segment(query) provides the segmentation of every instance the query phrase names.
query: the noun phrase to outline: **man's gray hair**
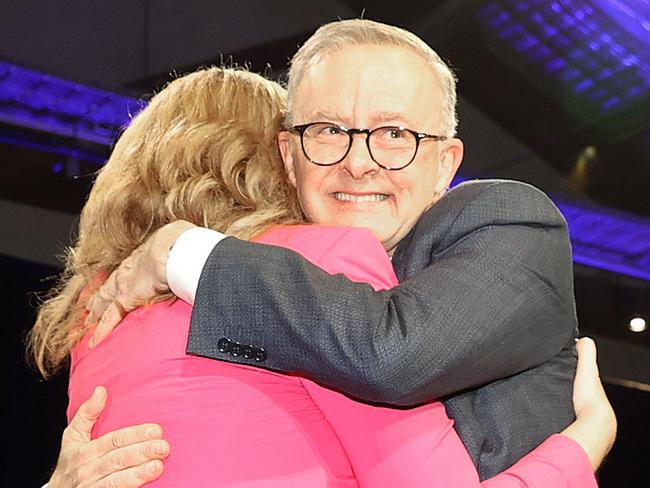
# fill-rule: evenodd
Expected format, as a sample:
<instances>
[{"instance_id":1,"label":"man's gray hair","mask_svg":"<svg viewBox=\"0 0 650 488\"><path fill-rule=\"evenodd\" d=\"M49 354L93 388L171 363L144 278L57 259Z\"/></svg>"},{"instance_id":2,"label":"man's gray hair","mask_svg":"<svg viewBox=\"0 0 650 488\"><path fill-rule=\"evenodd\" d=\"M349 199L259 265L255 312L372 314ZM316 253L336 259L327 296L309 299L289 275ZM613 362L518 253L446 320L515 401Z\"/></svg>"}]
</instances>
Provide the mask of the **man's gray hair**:
<instances>
[{"instance_id":1,"label":"man's gray hair","mask_svg":"<svg viewBox=\"0 0 650 488\"><path fill-rule=\"evenodd\" d=\"M433 49L416 35L401 28L363 19L352 19L332 22L322 26L301 46L292 59L289 71L287 125L294 124L294 104L297 88L308 70L330 53L344 50L352 46L367 45L403 47L419 55L429 63L438 77L443 91L442 102L443 120L442 135L450 137L455 135L457 126L456 105L456 77L448 66Z\"/></svg>"}]
</instances>

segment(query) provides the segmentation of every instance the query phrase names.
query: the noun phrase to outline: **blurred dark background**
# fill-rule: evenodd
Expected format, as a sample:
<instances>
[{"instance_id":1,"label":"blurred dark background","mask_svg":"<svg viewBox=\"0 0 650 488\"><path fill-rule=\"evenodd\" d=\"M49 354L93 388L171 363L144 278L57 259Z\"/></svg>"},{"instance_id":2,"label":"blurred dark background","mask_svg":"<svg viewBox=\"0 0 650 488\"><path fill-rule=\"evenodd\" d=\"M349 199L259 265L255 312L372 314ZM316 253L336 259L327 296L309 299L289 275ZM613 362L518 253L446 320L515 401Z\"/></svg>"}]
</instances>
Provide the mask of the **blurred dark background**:
<instances>
[{"instance_id":1,"label":"blurred dark background","mask_svg":"<svg viewBox=\"0 0 650 488\"><path fill-rule=\"evenodd\" d=\"M463 0L428 2L340 0L299 1L115 0L40 2L32 0L0 0L0 253L3 329L9 388L5 403L5 486L41 486L54 464L65 420L66 396L65 373L46 383L24 363L24 335L34 319L35 291L47 290L61 267L57 257L74 236L75 222L96 171L108 155L116 133L147 98L174 75L208 65L234 62L282 80L287 62L296 49L319 25L340 18L364 17L405 27L421 36L452 64L459 78L460 135L466 143L466 159L461 169L463 178L500 177L527 181L550 193L569 222L575 258L576 296L582 332L596 338L608 394L619 417L620 437L600 475L601 487L650 486L644 463L650 437L650 332L629 330L632 318L650 320L650 29L650 0Z\"/></svg>"}]
</instances>

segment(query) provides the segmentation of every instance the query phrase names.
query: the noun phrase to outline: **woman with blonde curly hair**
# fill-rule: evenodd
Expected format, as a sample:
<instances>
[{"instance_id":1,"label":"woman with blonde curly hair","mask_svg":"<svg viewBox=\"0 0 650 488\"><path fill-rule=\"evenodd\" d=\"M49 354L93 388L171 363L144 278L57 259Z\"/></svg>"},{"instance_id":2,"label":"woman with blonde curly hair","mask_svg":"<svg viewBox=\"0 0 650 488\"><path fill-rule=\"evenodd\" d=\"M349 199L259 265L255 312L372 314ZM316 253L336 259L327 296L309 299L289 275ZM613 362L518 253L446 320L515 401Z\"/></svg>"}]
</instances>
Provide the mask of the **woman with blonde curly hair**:
<instances>
[{"instance_id":1,"label":"woman with blonde curly hair","mask_svg":"<svg viewBox=\"0 0 650 488\"><path fill-rule=\"evenodd\" d=\"M281 129L286 97L281 86L245 71L211 68L179 78L157 94L124 132L105 167L101 170L81 216L78 241L68 255L60 285L41 307L30 337L30 352L43 375L52 374L70 358L69 419L98 384L107 386L111 400L92 431L95 437L127 425L153 421L161 424L172 447L162 477L150 486L333 486L342 487L365 486L479 486L477 472L439 401L406 411L361 404L303 378L184 354L192 308L184 302L167 296L129 313L115 332L91 350L89 343L93 330L84 324L86 303L106 275L161 226L180 219L238 237L293 249L330 274L344 273L348 279L369 283L376 289L386 289L398 283L382 244L367 230L298 225L303 219L293 190L285 176L275 139ZM594 481L588 461L562 438L554 438L505 473L481 484L490 487L511 486L512 479L523 479L531 486L547 486L550 478L576 482L576 486L588 486ZM239 354L257 356L265 351L242 345Z\"/></svg>"},{"instance_id":2,"label":"woman with blonde curly hair","mask_svg":"<svg viewBox=\"0 0 650 488\"><path fill-rule=\"evenodd\" d=\"M78 241L67 255L63 280L48 301L42 306L30 340L31 352L40 371L46 376L57 369L68 357L71 346L86 330L79 326L87 297L93 293L99 283L98 274L110 273L140 244L164 224L181 219L243 238L255 236L274 224L302 220L294 190L287 182L275 142L275 136L281 127L286 96L282 87L247 71L212 68L193 73L173 81L152 99L148 107L136 116L117 142L110 158L99 174L81 214Z\"/></svg>"}]
</instances>

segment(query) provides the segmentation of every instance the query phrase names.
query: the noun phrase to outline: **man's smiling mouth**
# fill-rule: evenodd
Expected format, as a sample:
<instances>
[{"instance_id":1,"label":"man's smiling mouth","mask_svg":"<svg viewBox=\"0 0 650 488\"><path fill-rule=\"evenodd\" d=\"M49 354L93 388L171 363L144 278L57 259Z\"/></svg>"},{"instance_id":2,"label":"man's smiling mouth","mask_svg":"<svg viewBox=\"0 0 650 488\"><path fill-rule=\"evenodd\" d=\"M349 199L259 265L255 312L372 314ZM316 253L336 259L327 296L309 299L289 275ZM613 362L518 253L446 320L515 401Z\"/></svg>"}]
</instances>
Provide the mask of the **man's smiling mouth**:
<instances>
[{"instance_id":1,"label":"man's smiling mouth","mask_svg":"<svg viewBox=\"0 0 650 488\"><path fill-rule=\"evenodd\" d=\"M333 195L336 200L344 202L362 203L369 202L379 202L384 201L389 198L389 195L385 194L378 193L374 194L356 195L351 194L342 192L334 192Z\"/></svg>"}]
</instances>

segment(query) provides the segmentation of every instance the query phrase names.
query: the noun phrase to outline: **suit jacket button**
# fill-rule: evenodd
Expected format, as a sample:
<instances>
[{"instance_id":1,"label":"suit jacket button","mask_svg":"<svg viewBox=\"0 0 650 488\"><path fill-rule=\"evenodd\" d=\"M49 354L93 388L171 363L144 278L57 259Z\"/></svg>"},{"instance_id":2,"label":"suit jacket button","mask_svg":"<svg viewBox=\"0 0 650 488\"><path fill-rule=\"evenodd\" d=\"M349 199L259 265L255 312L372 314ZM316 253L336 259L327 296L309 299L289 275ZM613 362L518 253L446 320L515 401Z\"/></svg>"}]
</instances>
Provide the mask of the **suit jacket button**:
<instances>
[{"instance_id":1,"label":"suit jacket button","mask_svg":"<svg viewBox=\"0 0 650 488\"><path fill-rule=\"evenodd\" d=\"M254 347L250 345L244 345L242 349L242 356L246 359L252 359L254 356L256 351Z\"/></svg>"},{"instance_id":2,"label":"suit jacket button","mask_svg":"<svg viewBox=\"0 0 650 488\"><path fill-rule=\"evenodd\" d=\"M221 338L218 342L218 348L219 352L224 353L226 353L230 351L230 347L231 343L227 338Z\"/></svg>"},{"instance_id":3,"label":"suit jacket button","mask_svg":"<svg viewBox=\"0 0 650 488\"><path fill-rule=\"evenodd\" d=\"M242 346L240 343L236 342L231 342L230 348L230 352L231 356L236 357L240 356L242 351Z\"/></svg>"},{"instance_id":4,"label":"suit jacket button","mask_svg":"<svg viewBox=\"0 0 650 488\"><path fill-rule=\"evenodd\" d=\"M259 362L263 362L266 360L267 356L267 352L263 348L259 348L256 352L254 357L255 361Z\"/></svg>"}]
</instances>

